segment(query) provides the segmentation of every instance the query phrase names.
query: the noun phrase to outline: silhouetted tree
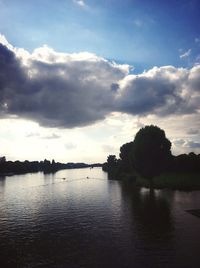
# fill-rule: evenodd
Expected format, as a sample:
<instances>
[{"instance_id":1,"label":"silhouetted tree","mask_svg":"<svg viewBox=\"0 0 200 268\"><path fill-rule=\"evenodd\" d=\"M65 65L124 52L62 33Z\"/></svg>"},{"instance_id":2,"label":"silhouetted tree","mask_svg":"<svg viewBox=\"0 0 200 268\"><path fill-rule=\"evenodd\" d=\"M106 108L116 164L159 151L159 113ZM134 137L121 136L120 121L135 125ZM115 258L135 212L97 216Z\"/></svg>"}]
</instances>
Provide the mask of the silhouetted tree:
<instances>
[{"instance_id":1,"label":"silhouetted tree","mask_svg":"<svg viewBox=\"0 0 200 268\"><path fill-rule=\"evenodd\" d=\"M107 158L107 162L103 164L102 168L103 168L104 171L108 172L108 174L109 178L113 179L114 177L116 180L118 173L119 165L119 161L116 157L115 155L109 155Z\"/></svg>"},{"instance_id":2,"label":"silhouetted tree","mask_svg":"<svg viewBox=\"0 0 200 268\"><path fill-rule=\"evenodd\" d=\"M133 148L132 152L133 162L134 168L144 177L150 180L151 188L153 181L153 177L160 174L161 172L165 170L169 160L171 157L171 142L165 137L165 132L158 127L152 125L150 126L146 126L138 131L135 137L133 144Z\"/></svg>"},{"instance_id":3,"label":"silhouetted tree","mask_svg":"<svg viewBox=\"0 0 200 268\"><path fill-rule=\"evenodd\" d=\"M125 144L120 147L120 153L119 155L121 160L120 165L120 167L121 171L125 171L128 172L132 171L132 162L131 155L133 148L133 142L130 142Z\"/></svg>"},{"instance_id":4,"label":"silhouetted tree","mask_svg":"<svg viewBox=\"0 0 200 268\"><path fill-rule=\"evenodd\" d=\"M4 156L2 157L0 157L0 163L5 163L6 161L6 157Z\"/></svg>"},{"instance_id":5,"label":"silhouetted tree","mask_svg":"<svg viewBox=\"0 0 200 268\"><path fill-rule=\"evenodd\" d=\"M14 161L6 161L6 157L0 157L0 174L1 176L7 174L21 174L31 172L35 172L42 171L45 173L53 173L57 171L62 169L81 168L85 168L91 166L87 164L83 163L68 163L64 164L64 163L55 162L53 159L50 163L50 161L45 159L44 161L30 161L26 160L22 162L18 160L13 162ZM93 164L92 166L103 166L100 164Z\"/></svg>"},{"instance_id":6,"label":"silhouetted tree","mask_svg":"<svg viewBox=\"0 0 200 268\"><path fill-rule=\"evenodd\" d=\"M179 172L200 172L200 155L196 155L195 153L191 152L188 154L183 154L176 156L173 157L173 163L172 168L171 166L172 171Z\"/></svg>"},{"instance_id":7,"label":"silhouetted tree","mask_svg":"<svg viewBox=\"0 0 200 268\"><path fill-rule=\"evenodd\" d=\"M109 155L107 158L107 162L110 167L115 167L117 164L117 160L115 155Z\"/></svg>"}]
</instances>

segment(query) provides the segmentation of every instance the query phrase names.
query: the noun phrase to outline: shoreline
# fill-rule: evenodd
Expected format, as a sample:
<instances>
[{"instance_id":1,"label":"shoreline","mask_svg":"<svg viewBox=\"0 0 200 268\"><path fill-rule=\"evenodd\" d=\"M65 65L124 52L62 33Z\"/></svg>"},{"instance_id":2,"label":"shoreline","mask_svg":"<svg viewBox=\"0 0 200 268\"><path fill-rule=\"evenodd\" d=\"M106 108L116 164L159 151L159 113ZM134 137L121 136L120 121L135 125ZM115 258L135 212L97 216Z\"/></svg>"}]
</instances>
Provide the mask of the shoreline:
<instances>
[{"instance_id":1,"label":"shoreline","mask_svg":"<svg viewBox=\"0 0 200 268\"><path fill-rule=\"evenodd\" d=\"M200 173L191 173L167 172L169 173L164 173L159 176L154 177L153 180L153 189L158 190L165 190L163 189L169 190L190 191L199 191L200 189ZM113 174L109 174L112 176L108 179L115 180L135 184L136 187L143 187L149 189L150 189L150 182L146 179L141 176L137 175L134 175L130 173L124 173L117 177L111 175Z\"/></svg>"}]
</instances>

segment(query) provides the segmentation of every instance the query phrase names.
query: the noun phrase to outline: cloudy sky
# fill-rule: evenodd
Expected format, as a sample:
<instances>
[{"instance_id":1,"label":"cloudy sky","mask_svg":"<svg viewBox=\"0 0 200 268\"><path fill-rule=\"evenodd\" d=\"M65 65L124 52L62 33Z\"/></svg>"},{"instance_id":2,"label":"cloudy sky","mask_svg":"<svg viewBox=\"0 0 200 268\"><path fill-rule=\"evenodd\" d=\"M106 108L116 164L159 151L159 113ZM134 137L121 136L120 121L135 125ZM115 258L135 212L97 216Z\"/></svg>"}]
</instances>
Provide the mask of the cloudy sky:
<instances>
[{"instance_id":1,"label":"cloudy sky","mask_svg":"<svg viewBox=\"0 0 200 268\"><path fill-rule=\"evenodd\" d=\"M41 160L45 158L63 162L104 162L108 154L118 154L121 145L134 139L135 133L143 126L149 124L157 125L165 130L167 137L171 140L173 153L178 154L193 151L200 154L200 27L200 4L198 0L178 0L174 1L138 0L70 0L50 1L0 0L0 149L0 155L4 155L10 160Z\"/></svg>"}]
</instances>

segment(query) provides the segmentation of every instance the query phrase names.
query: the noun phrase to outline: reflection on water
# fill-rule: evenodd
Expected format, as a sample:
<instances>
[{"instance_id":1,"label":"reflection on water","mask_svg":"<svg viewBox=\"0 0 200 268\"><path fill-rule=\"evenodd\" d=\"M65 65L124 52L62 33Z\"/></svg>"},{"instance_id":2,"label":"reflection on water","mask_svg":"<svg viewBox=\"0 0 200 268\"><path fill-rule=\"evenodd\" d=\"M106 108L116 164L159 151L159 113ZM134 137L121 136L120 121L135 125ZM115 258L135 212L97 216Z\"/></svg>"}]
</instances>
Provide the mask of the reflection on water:
<instances>
[{"instance_id":1,"label":"reflection on water","mask_svg":"<svg viewBox=\"0 0 200 268\"><path fill-rule=\"evenodd\" d=\"M4 176L0 176L0 189L3 190L5 185L5 181L6 177Z\"/></svg>"},{"instance_id":2,"label":"reflection on water","mask_svg":"<svg viewBox=\"0 0 200 268\"><path fill-rule=\"evenodd\" d=\"M173 267L200 267L199 251L200 245L200 219L186 212L187 209L200 208L200 197L199 192L159 191L150 192L144 189L139 189L130 184L107 180L106 174L99 168L92 169L63 170L53 174L36 173L9 177L0 180L0 259L1 267L50 267Z\"/></svg>"},{"instance_id":3,"label":"reflection on water","mask_svg":"<svg viewBox=\"0 0 200 268\"><path fill-rule=\"evenodd\" d=\"M135 233L137 234L137 238L135 246L137 253L135 260L135 262L140 264L139 267L170 267L167 265L174 265L174 242L173 235L174 227L173 218L171 212L170 203L163 195L161 191L151 191L151 192L147 189L141 189L137 188L133 185L123 183L121 187L124 199L126 199L125 206L129 205L129 212L132 219L133 234Z\"/></svg>"},{"instance_id":4,"label":"reflection on water","mask_svg":"<svg viewBox=\"0 0 200 268\"><path fill-rule=\"evenodd\" d=\"M129 201L131 205L133 220L138 226L138 231L142 230L142 235L144 234L151 237L159 237L162 235L169 236L173 230L173 222L171 214L170 206L170 202L167 201L162 194L155 190L150 192L148 189L141 189L134 187L130 187L130 185L122 184L122 190L124 196L129 197Z\"/></svg>"}]
</instances>

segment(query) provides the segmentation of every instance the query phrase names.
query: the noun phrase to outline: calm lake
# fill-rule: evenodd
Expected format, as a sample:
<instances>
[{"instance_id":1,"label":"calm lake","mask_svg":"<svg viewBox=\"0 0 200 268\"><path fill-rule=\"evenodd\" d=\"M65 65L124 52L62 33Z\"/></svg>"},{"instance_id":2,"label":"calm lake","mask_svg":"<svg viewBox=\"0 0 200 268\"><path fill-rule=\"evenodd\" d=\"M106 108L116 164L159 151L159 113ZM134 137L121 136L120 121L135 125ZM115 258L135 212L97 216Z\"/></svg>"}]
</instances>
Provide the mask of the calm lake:
<instances>
[{"instance_id":1,"label":"calm lake","mask_svg":"<svg viewBox=\"0 0 200 268\"><path fill-rule=\"evenodd\" d=\"M99 168L88 169L64 170L46 176L42 173L29 174L0 178L0 264L1 268L10 267L64 267L68 268L81 267L121 267L150 267L154 268L159 267L200 267L200 219L185 211L191 209L200 209L200 191L187 192L160 190L150 194L147 189L136 189L130 184L107 180L107 175Z\"/></svg>"}]
</instances>

